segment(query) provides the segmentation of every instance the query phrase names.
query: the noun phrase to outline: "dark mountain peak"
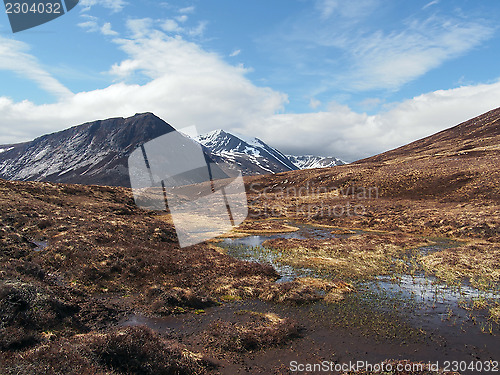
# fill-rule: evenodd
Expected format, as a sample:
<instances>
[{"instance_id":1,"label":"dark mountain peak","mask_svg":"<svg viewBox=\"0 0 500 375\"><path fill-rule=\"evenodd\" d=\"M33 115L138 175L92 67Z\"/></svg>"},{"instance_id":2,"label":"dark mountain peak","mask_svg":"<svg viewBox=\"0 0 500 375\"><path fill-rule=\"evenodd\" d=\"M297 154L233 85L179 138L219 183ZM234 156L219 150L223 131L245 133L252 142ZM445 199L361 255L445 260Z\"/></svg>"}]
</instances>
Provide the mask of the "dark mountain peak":
<instances>
[{"instance_id":1,"label":"dark mountain peak","mask_svg":"<svg viewBox=\"0 0 500 375\"><path fill-rule=\"evenodd\" d=\"M161 119L154 114L155 113L149 112L145 112L141 113L137 113L133 116L128 118L138 118L149 117L153 117L159 119Z\"/></svg>"},{"instance_id":2,"label":"dark mountain peak","mask_svg":"<svg viewBox=\"0 0 500 375\"><path fill-rule=\"evenodd\" d=\"M69 128L65 130L42 136L30 142L10 146L0 153L0 177L7 179L30 180L107 185L129 186L127 160L131 152L141 145L164 134L175 130L172 126L150 112L135 115L127 118L119 117L89 122Z\"/></svg>"}]
</instances>

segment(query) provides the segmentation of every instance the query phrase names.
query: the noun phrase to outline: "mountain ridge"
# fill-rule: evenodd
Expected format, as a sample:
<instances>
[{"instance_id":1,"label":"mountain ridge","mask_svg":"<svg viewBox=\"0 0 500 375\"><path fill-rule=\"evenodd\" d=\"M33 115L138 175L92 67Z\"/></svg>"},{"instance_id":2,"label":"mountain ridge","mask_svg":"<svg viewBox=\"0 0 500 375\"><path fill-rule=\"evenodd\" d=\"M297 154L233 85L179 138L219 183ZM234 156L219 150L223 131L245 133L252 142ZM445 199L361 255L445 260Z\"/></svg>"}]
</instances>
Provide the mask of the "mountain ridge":
<instances>
[{"instance_id":1,"label":"mountain ridge","mask_svg":"<svg viewBox=\"0 0 500 375\"><path fill-rule=\"evenodd\" d=\"M0 178L11 180L38 181L131 187L128 172L128 158L135 149L145 143L167 133L175 130L171 125L150 112L136 114L127 118L119 117L89 122L38 137L31 141L15 144L0 145ZM300 169L286 155L257 138L246 140L239 138L228 132L219 129L193 139L201 144L204 152L209 159L218 163L228 164L241 170L244 175L250 175L276 173Z\"/></svg>"},{"instance_id":2,"label":"mountain ridge","mask_svg":"<svg viewBox=\"0 0 500 375\"><path fill-rule=\"evenodd\" d=\"M241 170L244 175L275 173L298 169L285 155L278 150L266 144L256 137L250 140L245 140L235 135L221 129L218 129L196 137L196 140L205 147L222 162L234 164Z\"/></svg>"},{"instance_id":3,"label":"mountain ridge","mask_svg":"<svg viewBox=\"0 0 500 375\"><path fill-rule=\"evenodd\" d=\"M139 145L174 130L172 126L153 114L146 112L127 118L119 117L89 122L71 127L61 131L43 135L29 142L11 145L7 145L9 149L0 154L0 178L12 180L29 180L68 183L75 183L118 186L130 186L127 169L127 156Z\"/></svg>"},{"instance_id":4,"label":"mountain ridge","mask_svg":"<svg viewBox=\"0 0 500 375\"><path fill-rule=\"evenodd\" d=\"M217 129L208 133L198 136L197 139L201 144L223 160L234 162L243 170L245 175L264 174L258 168L268 172L277 173L294 170L331 167L346 164L346 163L339 159L334 157L327 157L312 155L287 155L275 148L270 146L256 137L250 139L237 135L231 133L221 129ZM256 170L247 169L246 163L240 159L245 158L244 154L254 159L254 163L258 166ZM267 159L265 163L263 159Z\"/></svg>"},{"instance_id":5,"label":"mountain ridge","mask_svg":"<svg viewBox=\"0 0 500 375\"><path fill-rule=\"evenodd\" d=\"M500 168L500 107L437 133L389 151L345 165L334 168L294 171L279 175L254 177L250 181L261 186L276 186L276 190L292 184L297 188L303 187L332 190L352 187L377 188L381 198L428 199L438 199L455 202L490 201L500 202Z\"/></svg>"}]
</instances>

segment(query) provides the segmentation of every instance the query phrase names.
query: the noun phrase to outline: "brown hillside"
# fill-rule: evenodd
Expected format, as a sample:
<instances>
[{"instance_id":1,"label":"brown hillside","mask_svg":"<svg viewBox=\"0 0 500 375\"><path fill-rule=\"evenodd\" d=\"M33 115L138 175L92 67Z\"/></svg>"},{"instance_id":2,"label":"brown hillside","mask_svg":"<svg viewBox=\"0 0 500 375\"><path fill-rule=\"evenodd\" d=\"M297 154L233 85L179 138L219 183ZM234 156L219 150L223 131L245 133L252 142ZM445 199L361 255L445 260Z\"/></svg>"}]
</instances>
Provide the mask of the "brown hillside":
<instances>
[{"instance_id":1,"label":"brown hillside","mask_svg":"<svg viewBox=\"0 0 500 375\"><path fill-rule=\"evenodd\" d=\"M460 157L466 155L474 157L485 156L489 154L498 154L500 151L500 107L484 114L433 135L381 154L358 161L356 164L370 162L390 162L429 157L436 157L443 156L454 157L452 156Z\"/></svg>"},{"instance_id":2,"label":"brown hillside","mask_svg":"<svg viewBox=\"0 0 500 375\"><path fill-rule=\"evenodd\" d=\"M270 176L261 176L247 179L257 192L265 186L287 187L292 185L298 187L308 185L310 190L325 187L329 189L341 188L345 189L351 186L370 188L375 186L379 192L379 197L391 198L436 199L453 202L488 201L500 202L500 169L500 107L454 127L396 149L348 165L331 168L289 172Z\"/></svg>"}]
</instances>

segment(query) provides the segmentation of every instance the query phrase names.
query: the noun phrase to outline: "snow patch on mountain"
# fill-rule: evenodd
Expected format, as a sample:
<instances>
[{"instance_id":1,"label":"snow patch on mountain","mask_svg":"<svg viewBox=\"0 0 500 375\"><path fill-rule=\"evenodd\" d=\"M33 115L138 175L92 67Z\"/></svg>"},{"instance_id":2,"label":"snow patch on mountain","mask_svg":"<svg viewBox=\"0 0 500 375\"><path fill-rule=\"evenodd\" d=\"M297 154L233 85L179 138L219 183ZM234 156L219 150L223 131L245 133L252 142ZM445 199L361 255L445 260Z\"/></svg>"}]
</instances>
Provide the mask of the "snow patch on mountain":
<instances>
[{"instance_id":1,"label":"snow patch on mountain","mask_svg":"<svg viewBox=\"0 0 500 375\"><path fill-rule=\"evenodd\" d=\"M211 154L219 158L219 162L226 162L231 164L240 170L245 175L276 173L298 169L295 165L291 163L285 155L256 138L247 140L242 137L234 135L223 130L219 129L197 137L197 141L210 151Z\"/></svg>"},{"instance_id":2,"label":"snow patch on mountain","mask_svg":"<svg viewBox=\"0 0 500 375\"><path fill-rule=\"evenodd\" d=\"M323 168L331 167L348 164L346 162L340 159L333 157L327 157L311 155L295 156L297 155L287 155L288 159L295 165L300 169L304 169Z\"/></svg>"}]
</instances>

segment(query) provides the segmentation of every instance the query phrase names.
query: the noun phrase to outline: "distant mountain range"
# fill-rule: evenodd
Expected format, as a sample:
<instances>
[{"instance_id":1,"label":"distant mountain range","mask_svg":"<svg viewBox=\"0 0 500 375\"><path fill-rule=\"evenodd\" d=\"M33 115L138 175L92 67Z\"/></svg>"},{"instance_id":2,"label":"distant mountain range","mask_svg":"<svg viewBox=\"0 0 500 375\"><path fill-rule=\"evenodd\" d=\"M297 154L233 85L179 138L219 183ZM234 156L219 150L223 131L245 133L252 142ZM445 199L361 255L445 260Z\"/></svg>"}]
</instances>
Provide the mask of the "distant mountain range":
<instances>
[{"instance_id":1,"label":"distant mountain range","mask_svg":"<svg viewBox=\"0 0 500 375\"><path fill-rule=\"evenodd\" d=\"M329 167L346 164L338 158L307 155L303 156L286 155L257 138L245 139L219 129L197 137L196 140L208 149L213 156L219 161L225 162L236 165L245 175L265 174L269 174L302 169Z\"/></svg>"},{"instance_id":2,"label":"distant mountain range","mask_svg":"<svg viewBox=\"0 0 500 375\"><path fill-rule=\"evenodd\" d=\"M287 158L295 165L300 169L326 168L331 167L343 165L347 164L346 162L334 157L327 157L310 155L298 156L291 155L287 155Z\"/></svg>"},{"instance_id":3,"label":"distant mountain range","mask_svg":"<svg viewBox=\"0 0 500 375\"><path fill-rule=\"evenodd\" d=\"M18 144L0 145L0 178L12 180L24 180L119 186L130 187L128 173L128 157L138 146L176 129L152 113L143 113L127 118L114 118L86 123L58 132L41 136L32 141ZM205 153L209 159L234 165L245 175L269 174L294 170L317 167L339 165L343 162L335 158L329 158L309 156L287 156L258 139L244 140L222 130L217 130L194 139L201 144Z\"/></svg>"}]
</instances>

